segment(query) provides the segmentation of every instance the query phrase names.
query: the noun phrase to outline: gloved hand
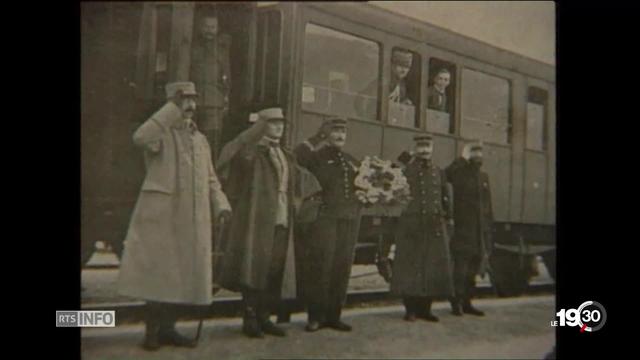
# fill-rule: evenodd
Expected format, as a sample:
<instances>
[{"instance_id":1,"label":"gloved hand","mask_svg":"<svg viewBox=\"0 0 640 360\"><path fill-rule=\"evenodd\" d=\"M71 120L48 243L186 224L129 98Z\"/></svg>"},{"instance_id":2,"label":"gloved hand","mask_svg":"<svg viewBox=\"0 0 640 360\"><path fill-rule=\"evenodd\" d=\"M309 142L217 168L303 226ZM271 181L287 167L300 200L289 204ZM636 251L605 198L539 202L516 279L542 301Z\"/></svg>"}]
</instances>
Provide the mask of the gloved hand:
<instances>
[{"instance_id":1,"label":"gloved hand","mask_svg":"<svg viewBox=\"0 0 640 360\"><path fill-rule=\"evenodd\" d=\"M221 224L228 224L229 220L230 221L232 214L230 210L223 210L219 213L218 218L218 223Z\"/></svg>"},{"instance_id":2,"label":"gloved hand","mask_svg":"<svg viewBox=\"0 0 640 360\"><path fill-rule=\"evenodd\" d=\"M454 236L455 224L453 219L448 219L446 222L447 230L449 237L450 238L452 238Z\"/></svg>"},{"instance_id":3,"label":"gloved hand","mask_svg":"<svg viewBox=\"0 0 640 360\"><path fill-rule=\"evenodd\" d=\"M470 156L470 154L471 144L466 144L463 149L461 156L466 160L469 160Z\"/></svg>"}]
</instances>

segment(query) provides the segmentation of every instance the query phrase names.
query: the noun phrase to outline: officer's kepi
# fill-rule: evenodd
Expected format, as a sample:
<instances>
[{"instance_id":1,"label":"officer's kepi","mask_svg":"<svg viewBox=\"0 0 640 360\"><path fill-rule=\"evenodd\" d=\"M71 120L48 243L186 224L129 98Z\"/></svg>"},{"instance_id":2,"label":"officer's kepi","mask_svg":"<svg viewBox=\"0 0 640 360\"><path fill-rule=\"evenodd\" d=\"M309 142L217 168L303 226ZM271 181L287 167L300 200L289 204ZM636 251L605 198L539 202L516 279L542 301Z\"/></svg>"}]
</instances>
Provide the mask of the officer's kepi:
<instances>
[{"instance_id":1,"label":"officer's kepi","mask_svg":"<svg viewBox=\"0 0 640 360\"><path fill-rule=\"evenodd\" d=\"M347 127L347 120L343 118L338 117L334 117L327 120L324 123L327 128L334 129L342 128L346 129Z\"/></svg>"},{"instance_id":2,"label":"officer's kepi","mask_svg":"<svg viewBox=\"0 0 640 360\"><path fill-rule=\"evenodd\" d=\"M185 81L183 82L176 82L168 83L165 87L166 95L168 99L172 98L179 94L183 96L188 96L195 97L198 95L196 91L195 84L192 82Z\"/></svg>"},{"instance_id":3,"label":"officer's kepi","mask_svg":"<svg viewBox=\"0 0 640 360\"><path fill-rule=\"evenodd\" d=\"M483 144L479 142L477 142L470 145L470 151L482 151L483 149Z\"/></svg>"},{"instance_id":4,"label":"officer's kepi","mask_svg":"<svg viewBox=\"0 0 640 360\"><path fill-rule=\"evenodd\" d=\"M433 139L431 135L426 134L422 134L420 135L416 135L414 138L415 144L418 145L429 145L431 144Z\"/></svg>"},{"instance_id":5,"label":"officer's kepi","mask_svg":"<svg viewBox=\"0 0 640 360\"><path fill-rule=\"evenodd\" d=\"M269 107L271 108L266 108L257 112L257 115L261 120L266 121L281 121L285 122L287 121L285 117L284 116L282 108L276 107Z\"/></svg>"}]
</instances>

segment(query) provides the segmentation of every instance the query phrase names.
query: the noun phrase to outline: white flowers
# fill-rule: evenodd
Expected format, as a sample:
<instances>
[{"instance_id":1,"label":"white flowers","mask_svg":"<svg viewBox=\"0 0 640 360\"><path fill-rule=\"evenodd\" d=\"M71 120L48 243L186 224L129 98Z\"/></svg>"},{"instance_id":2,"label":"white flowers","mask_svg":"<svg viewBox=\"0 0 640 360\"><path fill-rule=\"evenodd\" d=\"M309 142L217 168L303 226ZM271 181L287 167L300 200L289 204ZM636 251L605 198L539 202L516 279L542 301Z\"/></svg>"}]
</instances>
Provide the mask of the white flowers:
<instances>
[{"instance_id":1,"label":"white flowers","mask_svg":"<svg viewBox=\"0 0 640 360\"><path fill-rule=\"evenodd\" d=\"M406 178L400 168L392 167L391 161L383 160L375 157L365 157L361 164L354 185L359 189L355 192L360 202L366 205L380 204L385 205L403 204L408 202L410 190Z\"/></svg>"}]
</instances>

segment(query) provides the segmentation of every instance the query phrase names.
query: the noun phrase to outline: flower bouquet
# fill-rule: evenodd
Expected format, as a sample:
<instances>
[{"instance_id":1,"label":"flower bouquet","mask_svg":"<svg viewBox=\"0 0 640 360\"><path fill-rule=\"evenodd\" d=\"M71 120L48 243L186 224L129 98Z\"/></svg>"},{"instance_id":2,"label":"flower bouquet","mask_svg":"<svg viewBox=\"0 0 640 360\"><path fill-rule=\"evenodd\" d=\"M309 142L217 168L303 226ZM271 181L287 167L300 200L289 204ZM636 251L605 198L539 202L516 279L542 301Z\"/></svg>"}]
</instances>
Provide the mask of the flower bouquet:
<instances>
[{"instance_id":1,"label":"flower bouquet","mask_svg":"<svg viewBox=\"0 0 640 360\"><path fill-rule=\"evenodd\" d=\"M401 168L393 167L391 161L379 159L378 157L370 157L366 156L362 162L360 167L354 184L357 189L355 193L360 202L366 207L370 207L376 205L380 205L384 207L395 207L405 205L410 201L410 189L406 178L402 172Z\"/></svg>"}]
</instances>

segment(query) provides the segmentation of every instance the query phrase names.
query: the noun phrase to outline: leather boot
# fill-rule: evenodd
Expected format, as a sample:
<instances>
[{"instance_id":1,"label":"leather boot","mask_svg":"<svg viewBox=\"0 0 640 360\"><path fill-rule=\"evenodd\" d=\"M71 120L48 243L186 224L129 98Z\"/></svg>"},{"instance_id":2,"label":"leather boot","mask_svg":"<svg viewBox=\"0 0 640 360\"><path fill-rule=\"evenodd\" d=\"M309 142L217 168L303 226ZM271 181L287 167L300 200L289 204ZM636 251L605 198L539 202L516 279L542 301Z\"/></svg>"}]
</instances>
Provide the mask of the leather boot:
<instances>
[{"instance_id":1,"label":"leather boot","mask_svg":"<svg viewBox=\"0 0 640 360\"><path fill-rule=\"evenodd\" d=\"M407 321L412 322L417 320L415 305L412 297L404 297L403 299L403 303L405 307L405 313L404 320Z\"/></svg>"},{"instance_id":2,"label":"leather boot","mask_svg":"<svg viewBox=\"0 0 640 360\"><path fill-rule=\"evenodd\" d=\"M463 300L462 307L462 311L467 314L478 316L484 316L485 314L484 312L477 309L471 305L471 303L470 298L466 298Z\"/></svg>"},{"instance_id":3,"label":"leather boot","mask_svg":"<svg viewBox=\"0 0 640 360\"><path fill-rule=\"evenodd\" d=\"M243 318L243 325L242 329L244 334L251 338L263 338L264 335L258 323L258 320L255 308L251 307L246 307Z\"/></svg>"},{"instance_id":4,"label":"leather boot","mask_svg":"<svg viewBox=\"0 0 640 360\"><path fill-rule=\"evenodd\" d=\"M259 326L262 332L266 334L282 337L286 336L285 331L273 323L269 318L270 313L263 309L259 309L258 320Z\"/></svg>"},{"instance_id":5,"label":"leather boot","mask_svg":"<svg viewBox=\"0 0 640 360\"><path fill-rule=\"evenodd\" d=\"M145 338L142 347L146 350L150 351L154 351L160 348L161 346L159 339L160 323L157 308L158 307L154 304L147 303L147 312L145 322Z\"/></svg>"},{"instance_id":6,"label":"leather boot","mask_svg":"<svg viewBox=\"0 0 640 360\"><path fill-rule=\"evenodd\" d=\"M461 316L463 315L461 306L459 298L453 297L449 299L449 301L451 305L452 310L452 314L456 316Z\"/></svg>"},{"instance_id":7,"label":"leather boot","mask_svg":"<svg viewBox=\"0 0 640 360\"><path fill-rule=\"evenodd\" d=\"M439 318L432 314L431 310L432 300L431 298L424 298L426 299L421 299L420 303L422 310L420 314L420 318L432 322L438 322Z\"/></svg>"},{"instance_id":8,"label":"leather boot","mask_svg":"<svg viewBox=\"0 0 640 360\"><path fill-rule=\"evenodd\" d=\"M171 304L163 305L164 311L161 317L161 321L159 333L159 339L161 344L171 345L180 347L194 348L197 344L195 340L184 336L177 331L175 327L177 320L179 316L178 311L178 306Z\"/></svg>"}]
</instances>

